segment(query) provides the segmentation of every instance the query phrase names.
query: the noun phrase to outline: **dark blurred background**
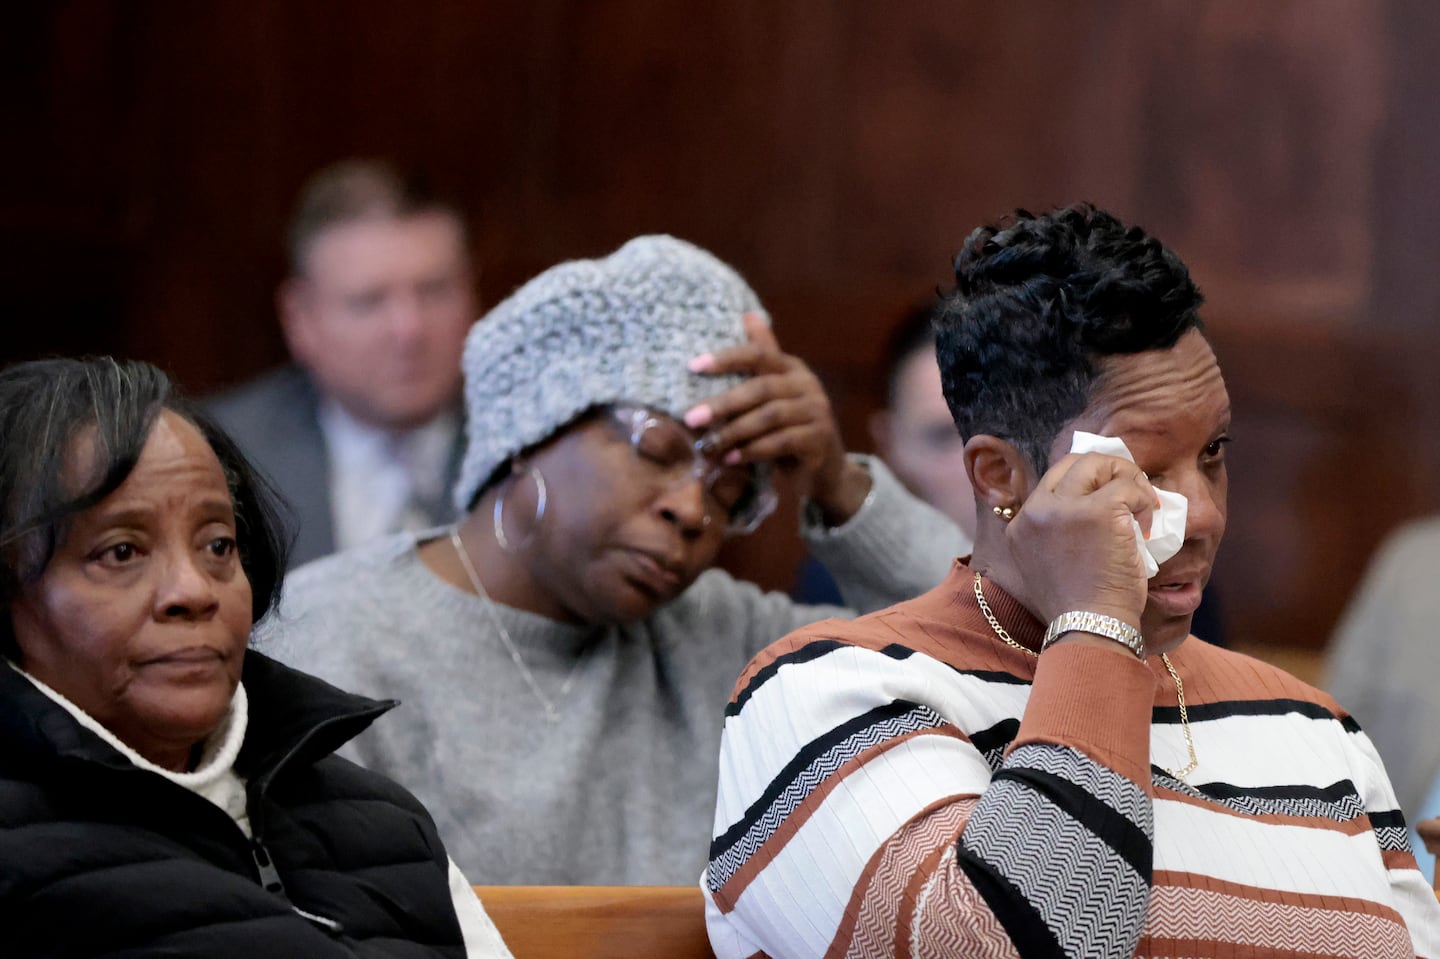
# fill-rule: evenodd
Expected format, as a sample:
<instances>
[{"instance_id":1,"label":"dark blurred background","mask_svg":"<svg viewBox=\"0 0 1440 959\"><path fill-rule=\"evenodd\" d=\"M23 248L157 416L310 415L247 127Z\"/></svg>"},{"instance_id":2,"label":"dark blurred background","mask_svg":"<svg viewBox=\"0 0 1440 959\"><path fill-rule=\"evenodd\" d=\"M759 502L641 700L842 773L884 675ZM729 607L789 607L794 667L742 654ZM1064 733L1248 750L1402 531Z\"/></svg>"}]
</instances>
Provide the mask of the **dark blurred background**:
<instances>
[{"instance_id":1,"label":"dark blurred background","mask_svg":"<svg viewBox=\"0 0 1440 959\"><path fill-rule=\"evenodd\" d=\"M281 230L306 174L343 155L381 155L425 168L471 211L485 303L559 259L603 253L638 232L669 231L710 248L745 272L771 309L783 344L812 363L831 388L850 443L862 448L883 336L905 307L946 281L948 259L969 229L1010 209L1089 199L1153 230L1189 262L1209 301L1204 314L1236 402L1230 529L1217 575L1230 639L1308 673L1378 539L1402 519L1440 507L1440 332L1435 325L1440 278L1440 128L1432 117L1440 80L1440 7L1420 0L1045 3L901 2L882 4L756 0L687 5L664 0L469 2L455 0L80 0L7 5L0 37L4 191L0 196L0 360L54 353L113 352L160 362L196 393L231 385L284 358L271 298L283 268ZM787 521L727 549L727 564L769 586L787 588L801 550Z\"/></svg>"}]
</instances>

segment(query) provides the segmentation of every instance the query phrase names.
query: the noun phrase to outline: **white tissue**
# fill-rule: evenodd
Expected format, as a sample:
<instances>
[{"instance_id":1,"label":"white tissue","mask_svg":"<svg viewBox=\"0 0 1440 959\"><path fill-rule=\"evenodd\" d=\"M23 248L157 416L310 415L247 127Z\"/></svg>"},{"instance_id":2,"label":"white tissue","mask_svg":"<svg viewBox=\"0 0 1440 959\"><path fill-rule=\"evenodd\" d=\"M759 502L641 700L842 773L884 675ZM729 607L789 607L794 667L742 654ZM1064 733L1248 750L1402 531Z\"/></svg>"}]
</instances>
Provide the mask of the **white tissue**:
<instances>
[{"instance_id":1,"label":"white tissue","mask_svg":"<svg viewBox=\"0 0 1440 959\"><path fill-rule=\"evenodd\" d=\"M1147 579L1158 574L1159 565L1175 555L1183 545L1188 508L1188 502L1185 495L1156 488L1161 507L1152 513L1151 532L1148 541L1133 516L1131 521L1141 558L1145 566ZM1134 463L1134 458L1122 440L1076 430L1073 436L1071 453L1093 452L1117 457Z\"/></svg>"}]
</instances>

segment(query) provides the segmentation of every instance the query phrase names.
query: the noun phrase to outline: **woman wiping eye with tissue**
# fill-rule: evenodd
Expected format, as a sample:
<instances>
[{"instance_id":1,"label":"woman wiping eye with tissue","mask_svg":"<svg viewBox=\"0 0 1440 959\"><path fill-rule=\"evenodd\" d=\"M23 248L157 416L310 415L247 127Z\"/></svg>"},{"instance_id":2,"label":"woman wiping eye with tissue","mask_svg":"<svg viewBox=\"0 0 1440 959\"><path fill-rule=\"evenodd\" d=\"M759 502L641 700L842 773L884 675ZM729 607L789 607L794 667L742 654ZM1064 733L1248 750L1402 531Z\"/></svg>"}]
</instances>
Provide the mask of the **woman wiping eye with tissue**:
<instances>
[{"instance_id":1,"label":"woman wiping eye with tissue","mask_svg":"<svg viewBox=\"0 0 1440 959\"><path fill-rule=\"evenodd\" d=\"M1182 494L1161 489L1156 486L1156 507L1151 516L1150 529L1142 531L1137 520L1132 517L1132 523L1147 578L1153 579L1159 573L1159 565L1178 553L1184 540L1188 507L1188 502ZM1091 452L1114 456L1133 463L1134 459L1123 440L1075 430L1070 453L1081 454ZM1147 472L1146 480L1152 479Z\"/></svg>"},{"instance_id":2,"label":"woman wiping eye with tissue","mask_svg":"<svg viewBox=\"0 0 1440 959\"><path fill-rule=\"evenodd\" d=\"M770 646L741 675L726 713L711 859L704 879L711 939L718 959L842 956L1009 957L1240 956L1440 957L1440 906L1415 864L1385 771L1365 734L1331 697L1266 664L1195 640L1189 633L1227 524L1230 402L1216 357L1199 326L1200 295L1182 262L1150 235L1085 205L980 228L964 242L937 326L940 374L977 502L975 551L929 594L857 620L816 622Z\"/></svg>"}]
</instances>

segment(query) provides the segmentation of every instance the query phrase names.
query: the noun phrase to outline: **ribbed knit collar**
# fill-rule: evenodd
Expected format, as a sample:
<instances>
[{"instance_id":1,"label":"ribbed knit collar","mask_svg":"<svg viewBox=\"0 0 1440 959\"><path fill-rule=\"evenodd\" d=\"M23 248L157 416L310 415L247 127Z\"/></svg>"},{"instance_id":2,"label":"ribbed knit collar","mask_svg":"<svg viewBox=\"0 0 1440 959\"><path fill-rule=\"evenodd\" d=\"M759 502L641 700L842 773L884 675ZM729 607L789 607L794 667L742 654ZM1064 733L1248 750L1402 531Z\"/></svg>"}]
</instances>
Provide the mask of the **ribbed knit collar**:
<instances>
[{"instance_id":1,"label":"ribbed knit collar","mask_svg":"<svg viewBox=\"0 0 1440 959\"><path fill-rule=\"evenodd\" d=\"M982 577L982 588L987 602L995 616L1015 640L1038 652L1046 627L1030 611L992 579ZM965 597L967 606L974 608L983 619L974 596L974 584L975 570L967 565L957 562L949 575L946 585Z\"/></svg>"}]
</instances>

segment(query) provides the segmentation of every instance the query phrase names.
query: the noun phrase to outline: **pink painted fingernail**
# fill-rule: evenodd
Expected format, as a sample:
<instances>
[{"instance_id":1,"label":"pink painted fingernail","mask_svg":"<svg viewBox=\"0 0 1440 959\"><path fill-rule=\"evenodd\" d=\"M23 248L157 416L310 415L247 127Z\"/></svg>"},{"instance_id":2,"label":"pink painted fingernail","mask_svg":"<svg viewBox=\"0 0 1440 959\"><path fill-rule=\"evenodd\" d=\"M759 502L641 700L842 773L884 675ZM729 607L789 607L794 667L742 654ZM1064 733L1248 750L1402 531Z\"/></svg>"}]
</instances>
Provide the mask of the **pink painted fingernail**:
<instances>
[{"instance_id":1,"label":"pink painted fingernail","mask_svg":"<svg viewBox=\"0 0 1440 959\"><path fill-rule=\"evenodd\" d=\"M701 404L688 411L684 416L685 425L693 429L703 428L713 421L714 415L712 408L707 404Z\"/></svg>"},{"instance_id":2,"label":"pink painted fingernail","mask_svg":"<svg viewBox=\"0 0 1440 959\"><path fill-rule=\"evenodd\" d=\"M728 465L735 465L740 463L742 458L740 451L737 449L733 449L725 455L723 462Z\"/></svg>"},{"instance_id":3,"label":"pink painted fingernail","mask_svg":"<svg viewBox=\"0 0 1440 959\"><path fill-rule=\"evenodd\" d=\"M688 364L688 369L692 372L698 373L710 370L714 364L714 358L712 353L705 353L691 359Z\"/></svg>"}]
</instances>

